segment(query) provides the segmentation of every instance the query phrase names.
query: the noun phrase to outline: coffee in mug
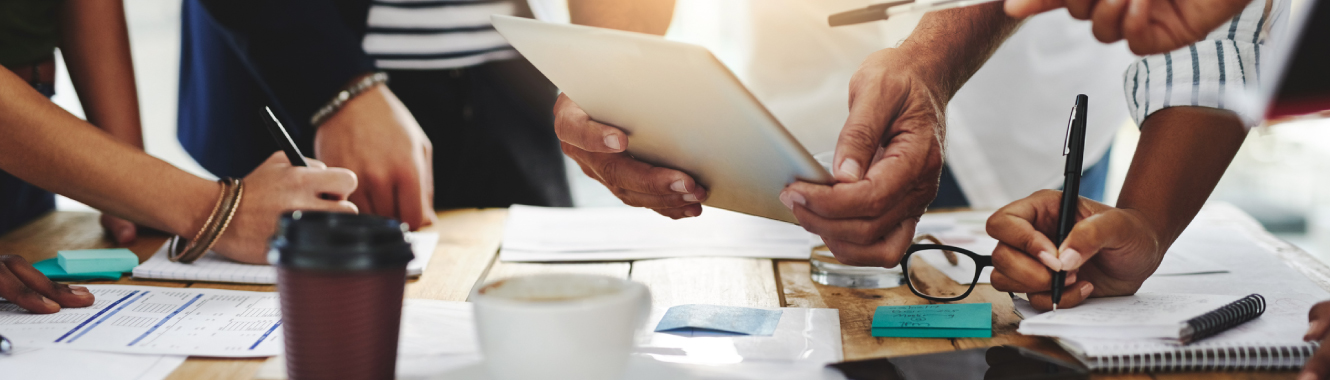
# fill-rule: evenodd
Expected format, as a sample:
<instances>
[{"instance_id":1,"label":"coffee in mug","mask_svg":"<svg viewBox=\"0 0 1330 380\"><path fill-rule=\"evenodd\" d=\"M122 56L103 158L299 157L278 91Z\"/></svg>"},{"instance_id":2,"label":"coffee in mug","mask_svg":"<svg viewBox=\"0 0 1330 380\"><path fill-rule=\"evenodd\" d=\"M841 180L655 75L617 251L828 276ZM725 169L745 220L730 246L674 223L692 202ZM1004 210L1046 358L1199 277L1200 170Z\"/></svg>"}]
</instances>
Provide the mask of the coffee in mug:
<instances>
[{"instance_id":1,"label":"coffee in mug","mask_svg":"<svg viewBox=\"0 0 1330 380\"><path fill-rule=\"evenodd\" d=\"M622 378L637 331L644 324L651 307L649 291L644 285L628 280L606 276L571 274L544 274L498 280L480 288L471 294L481 350L485 358L485 365L493 380L547 379L552 380L616 380Z\"/></svg>"}]
</instances>

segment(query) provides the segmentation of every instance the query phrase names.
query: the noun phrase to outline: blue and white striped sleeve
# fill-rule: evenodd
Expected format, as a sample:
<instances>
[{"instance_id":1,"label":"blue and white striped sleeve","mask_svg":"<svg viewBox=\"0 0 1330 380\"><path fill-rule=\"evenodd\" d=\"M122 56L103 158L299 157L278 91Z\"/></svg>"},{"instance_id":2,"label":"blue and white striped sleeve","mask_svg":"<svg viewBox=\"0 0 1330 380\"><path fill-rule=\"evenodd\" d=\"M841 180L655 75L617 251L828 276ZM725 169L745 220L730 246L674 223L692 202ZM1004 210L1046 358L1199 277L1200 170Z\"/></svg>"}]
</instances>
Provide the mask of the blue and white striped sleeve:
<instances>
[{"instance_id":1,"label":"blue and white striped sleeve","mask_svg":"<svg viewBox=\"0 0 1330 380\"><path fill-rule=\"evenodd\" d=\"M1245 91L1258 91L1261 85L1259 75L1262 49L1270 30L1267 1L1276 3L1288 0L1253 0L1243 11L1229 22L1213 31L1202 41L1171 52L1146 56L1127 68L1124 74L1124 86L1128 109L1138 126L1150 115L1165 108L1176 106L1201 106L1235 111L1249 128L1259 123L1262 115L1255 115L1237 101Z\"/></svg>"}]
</instances>

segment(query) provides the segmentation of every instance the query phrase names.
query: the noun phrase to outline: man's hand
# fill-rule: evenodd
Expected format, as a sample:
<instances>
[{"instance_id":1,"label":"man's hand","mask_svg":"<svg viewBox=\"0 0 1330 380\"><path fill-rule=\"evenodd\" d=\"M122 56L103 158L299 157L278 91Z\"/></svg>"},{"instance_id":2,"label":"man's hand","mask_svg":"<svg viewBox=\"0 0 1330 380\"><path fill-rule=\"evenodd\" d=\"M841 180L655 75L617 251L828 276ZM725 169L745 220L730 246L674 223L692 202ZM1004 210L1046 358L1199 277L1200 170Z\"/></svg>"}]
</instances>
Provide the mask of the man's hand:
<instances>
[{"instance_id":1,"label":"man's hand","mask_svg":"<svg viewBox=\"0 0 1330 380\"><path fill-rule=\"evenodd\" d=\"M1065 7L1074 18L1093 21L1092 29L1097 39L1106 43L1125 39L1133 52L1140 55L1163 53L1189 45L1202 39L1210 32L1240 13L1253 0L1218 0L1202 1L1180 0L1007 0L1004 6L1007 13L1014 17L1025 17L1051 10Z\"/></svg>"},{"instance_id":2,"label":"man's hand","mask_svg":"<svg viewBox=\"0 0 1330 380\"><path fill-rule=\"evenodd\" d=\"M229 226L219 238L213 250L233 260L254 264L267 264L268 241L276 230L278 221L283 214L293 211L321 211L345 213L358 213L357 206L344 199L357 188L357 174L342 168L329 168L319 160L307 159L308 167L292 166L284 153L279 151L272 154L265 162L244 178L242 198ZM204 224L205 212L187 231L198 231Z\"/></svg>"},{"instance_id":3,"label":"man's hand","mask_svg":"<svg viewBox=\"0 0 1330 380\"><path fill-rule=\"evenodd\" d=\"M1157 234L1139 211L1115 208L1083 198L1079 199L1077 223L1060 247L1054 246L1049 236L1056 235L1061 195L1060 191L1042 190L1026 198L1012 203L998 210L987 220L987 233L1001 242L993 253L994 270L991 284L999 291L1028 293L1031 304L1038 310L1052 309L1051 289L1052 271L1064 270L1069 273L1059 307L1074 307L1089 297L1132 295L1157 268L1163 257Z\"/></svg>"},{"instance_id":4,"label":"man's hand","mask_svg":"<svg viewBox=\"0 0 1330 380\"><path fill-rule=\"evenodd\" d=\"M942 115L946 107L936 88L920 74L910 71L910 57L898 49L885 49L870 56L851 79L850 115L840 134L833 163L833 173L838 183L830 186L799 182L789 185L781 194L781 201L792 210L804 228L821 236L829 248L841 262L852 265L889 267L896 265L911 242L919 218L936 195L943 161L943 136Z\"/></svg>"},{"instance_id":5,"label":"man's hand","mask_svg":"<svg viewBox=\"0 0 1330 380\"><path fill-rule=\"evenodd\" d=\"M362 212L396 219L406 223L414 230L433 223L437 218L433 210L434 184L432 164L432 145L409 111L385 85L378 85L347 102L344 107L318 128L314 141L315 155L329 166L350 169L359 177L359 187L349 198Z\"/></svg>"},{"instance_id":6,"label":"man's hand","mask_svg":"<svg viewBox=\"0 0 1330 380\"><path fill-rule=\"evenodd\" d=\"M1320 347L1306 363L1297 380L1313 380L1330 378L1330 301L1323 301L1313 306L1309 313L1310 327L1304 337L1305 342L1320 342Z\"/></svg>"},{"instance_id":7,"label":"man's hand","mask_svg":"<svg viewBox=\"0 0 1330 380\"><path fill-rule=\"evenodd\" d=\"M585 174L599 181L627 205L649 208L665 216L676 219L701 215L701 202L706 199L707 192L688 175L680 171L654 166L637 160L625 152L629 142L626 134L617 128L595 121L565 94L560 94L554 107L556 133L560 139L563 152L579 164Z\"/></svg>"},{"instance_id":8,"label":"man's hand","mask_svg":"<svg viewBox=\"0 0 1330 380\"><path fill-rule=\"evenodd\" d=\"M14 255L1 255L0 260L0 296L22 308L37 314L46 314L58 312L62 307L85 307L93 304L95 298L86 287L65 285L52 281L21 257Z\"/></svg>"}]
</instances>

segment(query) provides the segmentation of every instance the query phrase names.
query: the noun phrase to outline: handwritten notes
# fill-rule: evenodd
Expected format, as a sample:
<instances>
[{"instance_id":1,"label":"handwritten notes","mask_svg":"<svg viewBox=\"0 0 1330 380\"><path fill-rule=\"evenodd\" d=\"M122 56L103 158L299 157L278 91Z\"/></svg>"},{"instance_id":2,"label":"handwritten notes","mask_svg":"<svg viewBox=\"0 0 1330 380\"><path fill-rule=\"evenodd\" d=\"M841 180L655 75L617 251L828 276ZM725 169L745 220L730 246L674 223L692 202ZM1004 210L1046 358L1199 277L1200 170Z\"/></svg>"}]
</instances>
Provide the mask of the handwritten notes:
<instances>
[{"instance_id":1,"label":"handwritten notes","mask_svg":"<svg viewBox=\"0 0 1330 380\"><path fill-rule=\"evenodd\" d=\"M1241 298L1241 296L1168 293L1139 293L1131 296L1093 298L1076 307L1027 317L1020 325L1018 332L1028 335L1125 339L1160 338L1179 339L1182 322L1221 307Z\"/></svg>"},{"instance_id":2,"label":"handwritten notes","mask_svg":"<svg viewBox=\"0 0 1330 380\"><path fill-rule=\"evenodd\" d=\"M992 336L992 307L990 303L980 303L976 304L941 304L898 306L881 306L876 309L872 324L872 336L877 337L959 338L966 337L988 338Z\"/></svg>"}]
</instances>

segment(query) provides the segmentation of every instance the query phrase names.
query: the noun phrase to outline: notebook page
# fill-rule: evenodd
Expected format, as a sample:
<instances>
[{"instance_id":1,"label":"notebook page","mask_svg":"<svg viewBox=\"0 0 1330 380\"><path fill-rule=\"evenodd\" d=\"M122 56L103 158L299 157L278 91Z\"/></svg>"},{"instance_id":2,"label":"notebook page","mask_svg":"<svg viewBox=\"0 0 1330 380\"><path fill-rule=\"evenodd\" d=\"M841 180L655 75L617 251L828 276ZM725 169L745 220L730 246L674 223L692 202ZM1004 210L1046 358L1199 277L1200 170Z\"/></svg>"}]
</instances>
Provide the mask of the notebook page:
<instances>
[{"instance_id":1,"label":"notebook page","mask_svg":"<svg viewBox=\"0 0 1330 380\"><path fill-rule=\"evenodd\" d=\"M1266 312L1259 318L1188 346L1243 347L1304 347L1302 337L1308 327L1308 310L1317 302L1330 299L1330 294L1276 256L1275 247L1263 242L1258 234L1269 235L1241 212L1230 210L1233 206L1220 204L1207 206L1179 239L1197 252L1203 252L1207 259L1225 267L1230 272L1181 276L1153 276L1142 285L1138 293L1181 293L1243 296L1254 293L1264 296L1267 302ZM1087 356L1125 355L1139 353L1175 351L1181 346L1153 340L1124 340L1081 338L1062 339L1083 349ZM1024 317L1033 319L1034 309L1022 309Z\"/></svg>"},{"instance_id":2,"label":"notebook page","mask_svg":"<svg viewBox=\"0 0 1330 380\"><path fill-rule=\"evenodd\" d=\"M133 278L152 279L262 284L275 284L277 280L276 269L270 265L259 265L236 262L211 251L191 264L172 262L167 258L168 241L153 256L132 271ZM414 276L420 275L428 264L438 243L439 235L433 232L413 232L408 234L415 257L408 265L408 275Z\"/></svg>"},{"instance_id":3,"label":"notebook page","mask_svg":"<svg viewBox=\"0 0 1330 380\"><path fill-rule=\"evenodd\" d=\"M1187 320L1217 309L1241 298L1243 296L1164 293L1138 293L1133 296L1094 298L1076 307L1038 315L1021 321L1018 332L1022 334L1067 337L1108 338L1178 338L1181 324Z\"/></svg>"}]
</instances>

